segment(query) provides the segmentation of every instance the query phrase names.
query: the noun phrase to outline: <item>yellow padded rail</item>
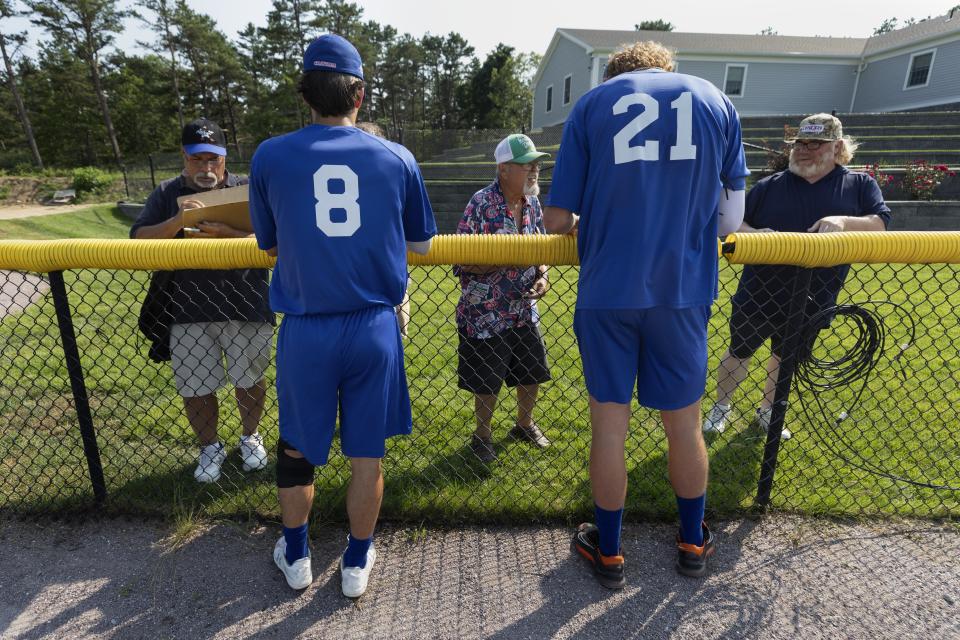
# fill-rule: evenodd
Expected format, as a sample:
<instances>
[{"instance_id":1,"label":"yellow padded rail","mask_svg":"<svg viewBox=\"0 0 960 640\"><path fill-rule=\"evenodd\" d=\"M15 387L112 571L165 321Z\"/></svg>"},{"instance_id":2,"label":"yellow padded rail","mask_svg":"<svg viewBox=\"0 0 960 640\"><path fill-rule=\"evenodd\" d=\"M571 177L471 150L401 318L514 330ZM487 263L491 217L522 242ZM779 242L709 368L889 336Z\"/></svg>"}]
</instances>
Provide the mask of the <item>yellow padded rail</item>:
<instances>
[{"instance_id":1,"label":"yellow padded rail","mask_svg":"<svg viewBox=\"0 0 960 640\"><path fill-rule=\"evenodd\" d=\"M233 240L180 239L170 240L108 240L0 241L0 269L44 272L83 268L150 270L251 268L273 266L274 260L256 246L255 239ZM490 236L442 235L436 237L427 256L408 254L409 264L416 265L478 264L486 265L577 264L576 243L572 236L519 236L497 235Z\"/></svg>"},{"instance_id":2,"label":"yellow padded rail","mask_svg":"<svg viewBox=\"0 0 960 640\"><path fill-rule=\"evenodd\" d=\"M789 264L807 267L823 267L841 264L862 263L924 264L931 263L960 263L960 232L937 232L899 231L895 232L850 232L817 234L799 233L757 233L735 234L728 236L723 244L723 254L732 264Z\"/></svg>"},{"instance_id":3,"label":"yellow padded rail","mask_svg":"<svg viewBox=\"0 0 960 640\"><path fill-rule=\"evenodd\" d=\"M439 265L462 264L497 265L574 265L578 263L575 239L569 235L547 235L527 236L498 234L485 236L469 235L440 235L434 239L429 254L425 256L408 253L408 260L411 265Z\"/></svg>"},{"instance_id":4,"label":"yellow padded rail","mask_svg":"<svg viewBox=\"0 0 960 640\"><path fill-rule=\"evenodd\" d=\"M253 238L237 240L106 240L0 241L0 269L44 272L83 268L150 270L255 268L272 266L275 260L258 249ZM812 267L851 263L960 263L960 232L851 232L822 234L782 233L733 234L722 244L723 254L729 262L740 264L795 264ZM436 236L428 256L408 254L410 265L480 264L485 265L577 265L576 242L572 236L458 235ZM656 247L643 247L638 239L637 250L655 251Z\"/></svg>"}]
</instances>

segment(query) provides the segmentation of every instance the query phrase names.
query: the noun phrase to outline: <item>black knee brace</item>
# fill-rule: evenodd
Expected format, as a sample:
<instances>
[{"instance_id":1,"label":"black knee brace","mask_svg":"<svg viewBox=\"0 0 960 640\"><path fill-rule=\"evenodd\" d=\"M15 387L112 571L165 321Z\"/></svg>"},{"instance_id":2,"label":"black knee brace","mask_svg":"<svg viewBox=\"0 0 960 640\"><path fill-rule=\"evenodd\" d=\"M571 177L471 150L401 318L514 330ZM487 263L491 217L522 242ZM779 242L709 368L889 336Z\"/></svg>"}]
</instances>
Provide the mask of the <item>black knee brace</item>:
<instances>
[{"instance_id":1,"label":"black knee brace","mask_svg":"<svg viewBox=\"0 0 960 640\"><path fill-rule=\"evenodd\" d=\"M287 454L285 450L297 450L292 446L280 438L277 447L277 463L276 467L278 488L291 488L301 486L311 486L314 482L314 467L305 457L295 458Z\"/></svg>"}]
</instances>

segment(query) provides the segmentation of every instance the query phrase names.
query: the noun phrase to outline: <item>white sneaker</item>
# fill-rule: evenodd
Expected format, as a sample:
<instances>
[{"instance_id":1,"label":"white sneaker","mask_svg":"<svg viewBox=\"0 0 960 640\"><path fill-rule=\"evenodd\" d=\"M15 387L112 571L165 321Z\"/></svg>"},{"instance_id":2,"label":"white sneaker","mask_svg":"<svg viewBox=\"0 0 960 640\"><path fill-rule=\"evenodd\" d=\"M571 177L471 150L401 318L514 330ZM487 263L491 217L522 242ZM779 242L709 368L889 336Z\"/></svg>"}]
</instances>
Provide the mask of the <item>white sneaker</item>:
<instances>
[{"instance_id":1,"label":"white sneaker","mask_svg":"<svg viewBox=\"0 0 960 640\"><path fill-rule=\"evenodd\" d=\"M345 596L352 598L356 598L362 595L367 588L369 577L377 555L372 542L367 554L364 568L356 567L344 567L343 558L342 554L340 559L341 581L342 591Z\"/></svg>"},{"instance_id":2,"label":"white sneaker","mask_svg":"<svg viewBox=\"0 0 960 640\"><path fill-rule=\"evenodd\" d=\"M255 433L249 436L242 436L240 440L240 454L242 461L242 469L248 472L263 469L267 464L267 453L263 445L263 441L262 437L259 433Z\"/></svg>"},{"instance_id":3,"label":"white sneaker","mask_svg":"<svg viewBox=\"0 0 960 640\"><path fill-rule=\"evenodd\" d=\"M221 468L226 458L226 453L223 446L219 441L215 443L201 447L198 463L194 473L195 480L204 483L210 483L215 482L220 478L221 472Z\"/></svg>"},{"instance_id":4,"label":"white sneaker","mask_svg":"<svg viewBox=\"0 0 960 640\"><path fill-rule=\"evenodd\" d=\"M307 556L297 560L291 565L287 564L285 555L286 547L285 537L281 536L275 545L273 556L276 565L284 575L287 583L290 587L296 590L300 590L309 586L313 580L311 565L311 558L309 550Z\"/></svg>"},{"instance_id":5,"label":"white sneaker","mask_svg":"<svg viewBox=\"0 0 960 640\"><path fill-rule=\"evenodd\" d=\"M704 433L722 433L725 429L728 418L731 411L731 406L717 403L711 409L708 415L703 422L702 429Z\"/></svg>"},{"instance_id":6,"label":"white sneaker","mask_svg":"<svg viewBox=\"0 0 960 640\"><path fill-rule=\"evenodd\" d=\"M772 408L763 409L758 407L756 410L755 419L756 424L763 432L767 432L769 429L772 416ZM781 440L785 441L791 439L792 435L791 431L784 426L781 431Z\"/></svg>"}]
</instances>

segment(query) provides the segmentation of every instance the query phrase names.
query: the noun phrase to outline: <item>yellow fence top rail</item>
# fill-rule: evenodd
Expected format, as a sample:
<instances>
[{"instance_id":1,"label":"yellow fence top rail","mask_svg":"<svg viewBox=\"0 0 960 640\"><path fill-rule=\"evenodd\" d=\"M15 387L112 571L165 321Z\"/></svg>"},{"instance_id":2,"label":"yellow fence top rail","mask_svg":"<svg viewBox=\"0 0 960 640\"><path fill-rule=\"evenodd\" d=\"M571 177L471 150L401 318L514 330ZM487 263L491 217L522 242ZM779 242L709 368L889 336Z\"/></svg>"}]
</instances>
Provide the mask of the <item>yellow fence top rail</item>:
<instances>
[{"instance_id":1,"label":"yellow fence top rail","mask_svg":"<svg viewBox=\"0 0 960 640\"><path fill-rule=\"evenodd\" d=\"M0 269L44 272L84 268L151 270L259 268L274 266L274 260L256 246L255 239L236 240L106 240L0 241ZM854 263L960 263L960 232L852 232L823 234L781 233L733 234L722 244L722 255L732 264L794 264L809 267ZM485 265L572 265L578 263L575 240L572 236L443 235L436 237L427 256L408 254L410 265L480 264ZM637 238L637 251L657 251L657 247L645 245L643 238Z\"/></svg>"},{"instance_id":2,"label":"yellow fence top rail","mask_svg":"<svg viewBox=\"0 0 960 640\"><path fill-rule=\"evenodd\" d=\"M761 233L733 234L725 239L722 253L732 264L789 264L807 267L822 267L842 264L865 263L921 264L932 263L960 263L960 232L936 232L899 231L895 232L850 232L815 234L801 233Z\"/></svg>"}]
</instances>

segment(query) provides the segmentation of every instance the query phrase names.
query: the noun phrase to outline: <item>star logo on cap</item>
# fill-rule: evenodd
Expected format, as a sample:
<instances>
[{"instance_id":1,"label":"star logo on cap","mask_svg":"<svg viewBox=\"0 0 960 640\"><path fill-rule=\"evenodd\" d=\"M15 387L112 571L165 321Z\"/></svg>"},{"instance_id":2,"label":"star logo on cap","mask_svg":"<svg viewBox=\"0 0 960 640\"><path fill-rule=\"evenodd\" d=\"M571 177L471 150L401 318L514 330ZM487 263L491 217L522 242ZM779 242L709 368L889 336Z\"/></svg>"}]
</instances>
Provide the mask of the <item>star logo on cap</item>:
<instances>
[{"instance_id":1,"label":"star logo on cap","mask_svg":"<svg viewBox=\"0 0 960 640\"><path fill-rule=\"evenodd\" d=\"M197 130L197 134L201 140L213 142L214 138L214 134L213 131L205 127L204 127Z\"/></svg>"}]
</instances>

